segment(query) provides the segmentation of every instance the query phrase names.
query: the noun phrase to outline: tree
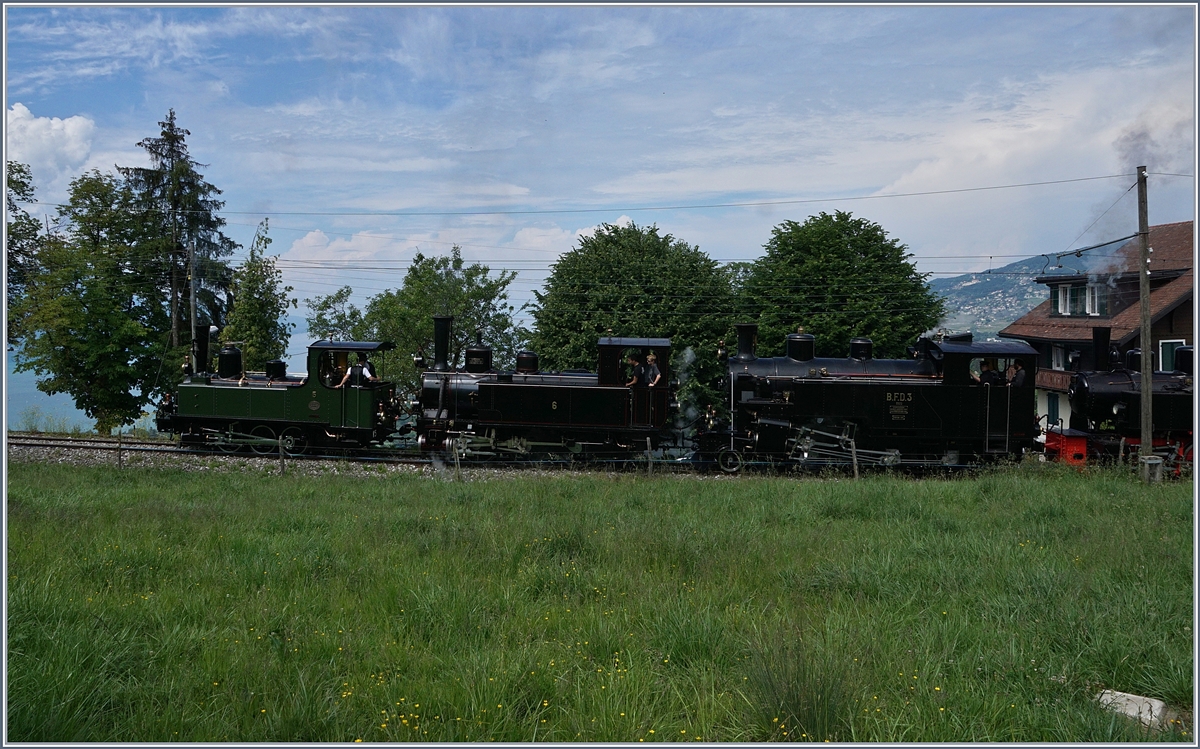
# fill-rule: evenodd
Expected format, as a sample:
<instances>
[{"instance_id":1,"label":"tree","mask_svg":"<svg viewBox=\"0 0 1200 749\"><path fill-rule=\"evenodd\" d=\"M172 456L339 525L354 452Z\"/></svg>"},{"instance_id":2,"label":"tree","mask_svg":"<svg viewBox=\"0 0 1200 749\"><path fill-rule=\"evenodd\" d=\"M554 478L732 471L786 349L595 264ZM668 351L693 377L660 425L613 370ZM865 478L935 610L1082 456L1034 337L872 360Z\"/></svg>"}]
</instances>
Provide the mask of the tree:
<instances>
[{"instance_id":1,"label":"tree","mask_svg":"<svg viewBox=\"0 0 1200 749\"><path fill-rule=\"evenodd\" d=\"M365 337L362 312L349 302L353 289L349 286L344 286L332 294L306 299L305 303L311 313L305 317L309 334L312 338L332 340L358 340Z\"/></svg>"},{"instance_id":2,"label":"tree","mask_svg":"<svg viewBox=\"0 0 1200 749\"><path fill-rule=\"evenodd\" d=\"M68 393L90 418L94 418L101 433L136 420L147 403L174 380L162 371L167 341L168 320L157 289L147 284L142 269L154 256L143 215L135 209L135 195L120 179L94 170L75 179L70 185L68 202L59 209L54 231L41 243L38 271L25 279L25 295L14 304L15 317L19 322L22 345L15 355L18 371L32 371L45 376L36 386L45 393Z\"/></svg>"},{"instance_id":3,"label":"tree","mask_svg":"<svg viewBox=\"0 0 1200 749\"><path fill-rule=\"evenodd\" d=\"M454 245L449 255L428 257L419 253L414 256L400 288L380 293L369 300L363 318L363 333L368 339L394 342L403 356L422 351L432 360L433 315L454 315L454 321L449 354L451 367L464 363L466 348L475 344L477 331L484 343L492 347L495 367L503 368L514 367L516 354L524 342L524 332L515 323L513 306L507 303L509 287L517 273L503 271L492 277L490 267L478 263L466 264L461 255L461 248ZM414 392L419 385L417 371L409 365L403 367L395 377L398 384Z\"/></svg>"},{"instance_id":4,"label":"tree","mask_svg":"<svg viewBox=\"0 0 1200 749\"><path fill-rule=\"evenodd\" d=\"M433 315L451 315L455 317L449 354L451 366L463 363L466 348L475 343L477 331L484 343L492 347L495 366L511 368L515 363L515 355L524 343L524 331L515 325L513 306L507 303L509 286L516 276L514 272L501 272L494 277L486 265L464 263L459 246L453 246L449 255L429 257L419 253L414 257L399 289L385 291L369 299L364 312L348 302L353 290L347 286L330 295L305 300L311 314L307 318L310 335L355 340L375 340L396 343L401 359L401 365L392 371L380 373L396 381L401 388L415 392L419 384L417 371L408 362L408 355L420 352L432 359Z\"/></svg>"},{"instance_id":5,"label":"tree","mask_svg":"<svg viewBox=\"0 0 1200 749\"><path fill-rule=\"evenodd\" d=\"M603 225L592 235L581 239L577 247L559 257L542 292L536 292L535 329L532 342L547 368L596 368L596 342L602 335L673 338L671 371L682 380L681 397L701 406L721 400L710 385L721 373L715 354L720 339L726 338L731 329L733 305L732 276L696 247L668 235L660 235L657 226L641 227L631 223L627 226Z\"/></svg>"},{"instance_id":6,"label":"tree","mask_svg":"<svg viewBox=\"0 0 1200 749\"><path fill-rule=\"evenodd\" d=\"M10 312L6 334L9 345L18 344L17 334L18 322L12 313L16 302L24 293L28 277L36 273L40 229L38 221L31 217L19 204L35 202L35 190L29 166L18 162L8 161L6 173L6 202L8 218L6 225L7 299Z\"/></svg>"},{"instance_id":7,"label":"tree","mask_svg":"<svg viewBox=\"0 0 1200 749\"><path fill-rule=\"evenodd\" d=\"M180 329L186 327L183 301L187 292L187 264L189 248L194 249L198 272L194 275L200 316L221 328L229 302L228 291L232 279L229 266L220 260L239 246L220 231L226 222L216 214L225 204L216 198L222 191L204 180L198 169L203 166L189 156L186 139L191 132L177 126L175 113L171 108L165 120L160 122L160 136L142 139L137 145L149 154L151 166L119 168L136 196L137 206L158 229L152 239L162 260L154 266L159 270L158 281L169 300L171 346L176 347L182 343Z\"/></svg>"},{"instance_id":8,"label":"tree","mask_svg":"<svg viewBox=\"0 0 1200 749\"><path fill-rule=\"evenodd\" d=\"M265 218L257 230L246 259L233 273L231 294L232 304L221 338L224 342L240 341L246 369L261 371L267 361L284 358L293 325L283 319L289 306L296 307L296 301L288 296L294 289L290 286L282 286L282 273L276 269L275 258L266 256L265 252L273 240L268 237L269 224Z\"/></svg>"},{"instance_id":9,"label":"tree","mask_svg":"<svg viewBox=\"0 0 1200 749\"><path fill-rule=\"evenodd\" d=\"M879 357L902 357L916 336L934 327L944 313L944 302L931 291L923 276L910 261L906 246L891 238L880 225L842 211L810 217L803 225L791 220L776 226L762 256L745 279L742 292L743 309L759 322L760 352L764 355L781 355L785 350L785 336L801 327L816 336L816 351L819 356L846 356L851 338L862 335L871 339Z\"/></svg>"}]
</instances>

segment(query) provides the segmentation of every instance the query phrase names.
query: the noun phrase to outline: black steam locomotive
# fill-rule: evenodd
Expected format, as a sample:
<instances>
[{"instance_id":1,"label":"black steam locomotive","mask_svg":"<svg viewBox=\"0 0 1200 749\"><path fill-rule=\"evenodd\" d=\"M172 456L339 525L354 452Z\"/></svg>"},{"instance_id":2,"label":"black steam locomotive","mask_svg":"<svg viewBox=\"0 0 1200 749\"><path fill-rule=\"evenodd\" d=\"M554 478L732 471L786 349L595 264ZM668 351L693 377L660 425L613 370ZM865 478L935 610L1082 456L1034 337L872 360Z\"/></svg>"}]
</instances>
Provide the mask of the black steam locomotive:
<instances>
[{"instance_id":1,"label":"black steam locomotive","mask_svg":"<svg viewBox=\"0 0 1200 749\"><path fill-rule=\"evenodd\" d=\"M737 355L726 358L729 420L712 417L696 438L697 455L728 473L736 473L748 461L815 467L838 465L922 466L961 465L1034 450L1039 432L1035 410L1034 383L1036 351L1025 342L974 342L970 334L918 340L908 359L874 359L870 339L852 339L848 358L815 358L815 336L798 332L787 336L785 357L756 357L757 324L739 324ZM994 372L1003 371L1019 359L1028 370L1016 387L977 374L986 361Z\"/></svg>"},{"instance_id":2,"label":"black steam locomotive","mask_svg":"<svg viewBox=\"0 0 1200 749\"><path fill-rule=\"evenodd\" d=\"M1047 437L1047 452L1077 453L1083 449L1091 459L1122 458L1126 452L1141 446L1141 350L1127 351L1123 362L1111 357L1108 369L1076 372L1068 391L1071 413L1069 429L1050 427ZM1193 461L1193 346L1184 346L1175 350L1175 371L1156 371L1152 373L1151 387L1153 450L1172 464Z\"/></svg>"},{"instance_id":3,"label":"black steam locomotive","mask_svg":"<svg viewBox=\"0 0 1200 749\"><path fill-rule=\"evenodd\" d=\"M420 396L411 404L419 446L424 451L442 451L459 456L512 457L551 453L598 456L656 449L671 435L668 427L675 404L673 384L661 387L627 386L623 363L629 352L641 357L654 352L660 364L663 383L669 383L670 339L603 337L598 340L598 371L542 372L536 353L524 351L517 353L515 371L495 371L491 349L479 342L466 350L466 365L461 371L453 369L448 361L452 317L435 316L434 362L428 367L420 356L413 359L422 372Z\"/></svg>"}]
</instances>

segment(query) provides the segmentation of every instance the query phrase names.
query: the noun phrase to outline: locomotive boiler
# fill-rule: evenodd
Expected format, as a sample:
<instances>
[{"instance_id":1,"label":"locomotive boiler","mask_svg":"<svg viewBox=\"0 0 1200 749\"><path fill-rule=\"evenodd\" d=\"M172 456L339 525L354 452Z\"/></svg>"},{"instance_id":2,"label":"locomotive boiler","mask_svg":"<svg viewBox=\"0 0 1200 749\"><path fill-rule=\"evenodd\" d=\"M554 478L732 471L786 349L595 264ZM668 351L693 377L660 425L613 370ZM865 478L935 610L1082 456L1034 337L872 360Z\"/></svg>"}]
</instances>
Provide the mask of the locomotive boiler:
<instances>
[{"instance_id":1,"label":"locomotive boiler","mask_svg":"<svg viewBox=\"0 0 1200 749\"><path fill-rule=\"evenodd\" d=\"M1021 454L1034 448L1039 431L1035 413L1034 377L1037 351L1021 341L974 342L970 334L919 339L908 359L875 359L871 340L855 337L846 358L815 357L815 336L801 332L787 335L785 356L764 358L756 356L757 324L738 324L737 354L726 358L729 419L712 421L696 436L697 455L728 473L735 473L748 461L800 466L867 465L897 466L956 465ZM1027 372L1017 387L979 375L985 361L997 373L1020 360Z\"/></svg>"},{"instance_id":2,"label":"locomotive boiler","mask_svg":"<svg viewBox=\"0 0 1200 749\"><path fill-rule=\"evenodd\" d=\"M490 457L556 453L583 455L619 454L656 448L667 438L675 404L673 384L660 387L628 386L623 364L628 354L656 354L662 370L662 383L669 383L671 342L668 338L603 337L598 340L598 371L577 370L542 372L537 355L529 351L518 352L514 371L497 371L493 366L491 349L480 342L465 351L465 367L456 370L448 360L453 317L435 316L434 360L429 367L420 356L413 359L423 369L419 397L411 404L420 448L425 451L444 451L459 455Z\"/></svg>"}]
</instances>

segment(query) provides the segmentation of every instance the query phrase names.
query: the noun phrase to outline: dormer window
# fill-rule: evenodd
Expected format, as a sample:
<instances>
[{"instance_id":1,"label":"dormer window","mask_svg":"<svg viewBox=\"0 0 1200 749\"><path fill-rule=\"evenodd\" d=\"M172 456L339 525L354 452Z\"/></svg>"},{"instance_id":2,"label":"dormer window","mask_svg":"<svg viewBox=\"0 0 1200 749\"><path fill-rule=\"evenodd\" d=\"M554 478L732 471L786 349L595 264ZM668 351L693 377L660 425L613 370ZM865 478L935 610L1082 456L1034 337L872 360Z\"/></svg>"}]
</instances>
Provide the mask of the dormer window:
<instances>
[{"instance_id":1,"label":"dormer window","mask_svg":"<svg viewBox=\"0 0 1200 749\"><path fill-rule=\"evenodd\" d=\"M1051 295L1052 305L1052 313L1067 316L1108 315L1108 288L1102 284L1076 285L1063 284L1054 288Z\"/></svg>"},{"instance_id":2,"label":"dormer window","mask_svg":"<svg viewBox=\"0 0 1200 749\"><path fill-rule=\"evenodd\" d=\"M1087 290L1086 305L1086 314L1094 316L1109 315L1108 300L1108 289L1107 285L1101 284L1089 284L1086 288Z\"/></svg>"}]
</instances>

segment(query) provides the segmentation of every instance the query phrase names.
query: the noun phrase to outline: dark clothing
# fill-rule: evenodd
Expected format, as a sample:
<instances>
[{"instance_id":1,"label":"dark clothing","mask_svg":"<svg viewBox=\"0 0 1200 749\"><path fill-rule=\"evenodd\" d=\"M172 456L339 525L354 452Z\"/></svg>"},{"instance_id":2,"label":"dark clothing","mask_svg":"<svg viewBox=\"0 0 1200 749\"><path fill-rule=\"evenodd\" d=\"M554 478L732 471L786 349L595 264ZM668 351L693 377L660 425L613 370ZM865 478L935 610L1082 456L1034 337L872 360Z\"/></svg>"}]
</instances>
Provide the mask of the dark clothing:
<instances>
[{"instance_id":1,"label":"dark clothing","mask_svg":"<svg viewBox=\"0 0 1200 749\"><path fill-rule=\"evenodd\" d=\"M361 361L351 366L348 384L360 387L368 385L370 380L376 377L373 365L368 361Z\"/></svg>"},{"instance_id":2,"label":"dark clothing","mask_svg":"<svg viewBox=\"0 0 1200 749\"><path fill-rule=\"evenodd\" d=\"M660 376L660 371L656 364L648 364L645 368L645 384L648 385L655 382Z\"/></svg>"},{"instance_id":3,"label":"dark clothing","mask_svg":"<svg viewBox=\"0 0 1200 749\"><path fill-rule=\"evenodd\" d=\"M988 370L981 372L979 381L981 385L985 385L998 386L1003 384L1003 377L997 372L993 370Z\"/></svg>"},{"instance_id":4,"label":"dark clothing","mask_svg":"<svg viewBox=\"0 0 1200 749\"><path fill-rule=\"evenodd\" d=\"M645 367L639 363L633 365L630 372L630 380L633 380L632 385L637 386L643 386L647 383Z\"/></svg>"},{"instance_id":5,"label":"dark clothing","mask_svg":"<svg viewBox=\"0 0 1200 749\"><path fill-rule=\"evenodd\" d=\"M1026 372L1023 367L1015 372L1009 384L1014 387L1024 387L1026 376Z\"/></svg>"}]
</instances>

